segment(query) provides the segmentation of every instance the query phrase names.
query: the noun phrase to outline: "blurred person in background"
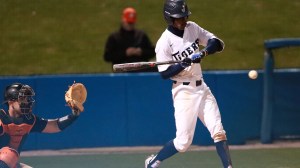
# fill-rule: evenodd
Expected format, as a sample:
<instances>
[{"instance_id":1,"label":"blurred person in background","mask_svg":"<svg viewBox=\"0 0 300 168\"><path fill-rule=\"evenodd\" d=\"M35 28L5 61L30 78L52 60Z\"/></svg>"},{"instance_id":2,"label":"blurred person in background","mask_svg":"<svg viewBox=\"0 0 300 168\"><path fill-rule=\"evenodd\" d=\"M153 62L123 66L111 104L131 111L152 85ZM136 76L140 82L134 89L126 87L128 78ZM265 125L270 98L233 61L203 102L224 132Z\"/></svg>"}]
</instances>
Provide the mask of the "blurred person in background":
<instances>
[{"instance_id":1,"label":"blurred person in background","mask_svg":"<svg viewBox=\"0 0 300 168\"><path fill-rule=\"evenodd\" d=\"M121 20L121 24L120 29L116 31L109 35L108 39L107 39L104 51L104 60L113 64L129 63L134 62L148 62L152 58L154 58L155 54L154 47L151 42L149 38L145 32L136 28L137 14L136 10L132 7L128 7L123 10ZM147 69L136 71L131 72L157 72L157 68Z\"/></svg>"}]
</instances>

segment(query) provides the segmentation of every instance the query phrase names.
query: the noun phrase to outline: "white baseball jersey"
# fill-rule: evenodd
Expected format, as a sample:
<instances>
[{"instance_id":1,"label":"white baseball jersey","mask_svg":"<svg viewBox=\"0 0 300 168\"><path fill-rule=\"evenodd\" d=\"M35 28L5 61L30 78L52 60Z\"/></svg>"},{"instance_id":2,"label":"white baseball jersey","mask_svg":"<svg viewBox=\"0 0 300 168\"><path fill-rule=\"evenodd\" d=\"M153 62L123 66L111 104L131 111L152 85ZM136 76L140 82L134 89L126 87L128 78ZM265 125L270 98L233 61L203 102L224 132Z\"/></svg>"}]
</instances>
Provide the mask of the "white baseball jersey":
<instances>
[{"instance_id":1,"label":"white baseball jersey","mask_svg":"<svg viewBox=\"0 0 300 168\"><path fill-rule=\"evenodd\" d=\"M192 65L186 68L178 74L171 78L175 82L172 87L173 103L175 110L176 136L174 143L176 149L181 152L185 152L192 143L197 119L198 117L207 128L215 142L221 141L217 138L220 134L226 136L221 121L221 117L217 103L211 91L203 80L201 66L199 63L192 63ZM209 39L213 38L217 38L215 35L205 30L192 21L188 21L184 31L183 37L178 37L166 29L161 36L156 45L156 58L158 62L174 60L182 60L187 57L191 58L192 55L199 52L199 46L206 46ZM158 68L160 72L164 71L171 65L160 65ZM200 85L195 82L200 80L201 84Z\"/></svg>"},{"instance_id":2,"label":"white baseball jersey","mask_svg":"<svg viewBox=\"0 0 300 168\"><path fill-rule=\"evenodd\" d=\"M216 38L215 35L205 30L199 26L195 22L188 21L186 26L184 32L183 38L177 36L172 33L166 29L161 36L156 45L155 51L156 53L156 60L159 62L163 61L178 60L182 60L186 57L190 57L194 54L199 52L199 45L206 46L209 39ZM177 81L185 82L199 80L202 78L202 72L200 64L191 64L193 65L187 68L177 75L171 78L172 80ZM169 65L159 65L158 68L160 72L167 69Z\"/></svg>"}]
</instances>

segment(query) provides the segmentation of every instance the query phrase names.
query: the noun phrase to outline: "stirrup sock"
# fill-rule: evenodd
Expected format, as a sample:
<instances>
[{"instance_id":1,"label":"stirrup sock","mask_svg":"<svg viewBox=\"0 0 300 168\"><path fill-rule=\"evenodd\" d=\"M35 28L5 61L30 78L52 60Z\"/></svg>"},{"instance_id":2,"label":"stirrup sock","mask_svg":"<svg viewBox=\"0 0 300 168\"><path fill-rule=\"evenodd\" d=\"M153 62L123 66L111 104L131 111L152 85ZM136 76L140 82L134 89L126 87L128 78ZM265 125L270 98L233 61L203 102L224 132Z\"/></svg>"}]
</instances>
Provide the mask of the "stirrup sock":
<instances>
[{"instance_id":1,"label":"stirrup sock","mask_svg":"<svg viewBox=\"0 0 300 168\"><path fill-rule=\"evenodd\" d=\"M224 168L228 168L228 167L232 166L232 163L229 151L229 148L226 140L224 141L222 141L215 143L217 151L218 154L221 159L222 163Z\"/></svg>"},{"instance_id":2,"label":"stirrup sock","mask_svg":"<svg viewBox=\"0 0 300 168\"><path fill-rule=\"evenodd\" d=\"M157 160L162 161L172 156L177 153L178 153L178 152L174 145L173 140L172 140L167 143L165 145L159 152L155 158L155 159L152 160L149 165L150 165L156 161Z\"/></svg>"}]
</instances>

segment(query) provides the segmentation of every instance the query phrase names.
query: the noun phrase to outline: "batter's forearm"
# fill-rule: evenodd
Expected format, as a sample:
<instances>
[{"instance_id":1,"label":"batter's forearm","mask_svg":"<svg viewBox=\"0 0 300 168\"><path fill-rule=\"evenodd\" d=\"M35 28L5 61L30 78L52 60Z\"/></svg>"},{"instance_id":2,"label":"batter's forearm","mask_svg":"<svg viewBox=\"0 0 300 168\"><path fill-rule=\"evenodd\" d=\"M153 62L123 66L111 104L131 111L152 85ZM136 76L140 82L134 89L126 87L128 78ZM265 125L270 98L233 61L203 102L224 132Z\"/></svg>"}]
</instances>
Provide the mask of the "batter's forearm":
<instances>
[{"instance_id":1,"label":"batter's forearm","mask_svg":"<svg viewBox=\"0 0 300 168\"><path fill-rule=\"evenodd\" d=\"M163 79L168 79L178 74L183 70L184 70L184 66L183 68L182 65L178 64L175 64L170 66L169 65L168 69L162 72L160 72L161 75Z\"/></svg>"},{"instance_id":2,"label":"batter's forearm","mask_svg":"<svg viewBox=\"0 0 300 168\"><path fill-rule=\"evenodd\" d=\"M213 39L209 39L208 42L207 46L201 51L207 52L204 54L207 55L214 54L214 53L222 51L224 47L224 45L222 41L220 39L212 38Z\"/></svg>"}]
</instances>

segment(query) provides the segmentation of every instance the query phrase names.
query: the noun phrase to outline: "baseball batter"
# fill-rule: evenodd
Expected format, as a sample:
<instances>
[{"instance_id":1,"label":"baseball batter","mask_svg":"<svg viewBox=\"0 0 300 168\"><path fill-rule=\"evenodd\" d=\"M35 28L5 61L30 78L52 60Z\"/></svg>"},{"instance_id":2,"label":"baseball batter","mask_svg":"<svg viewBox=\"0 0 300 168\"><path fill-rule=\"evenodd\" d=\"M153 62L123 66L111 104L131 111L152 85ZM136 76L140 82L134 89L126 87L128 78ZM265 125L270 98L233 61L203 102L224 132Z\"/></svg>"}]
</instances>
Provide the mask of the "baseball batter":
<instances>
[{"instance_id":1,"label":"baseball batter","mask_svg":"<svg viewBox=\"0 0 300 168\"><path fill-rule=\"evenodd\" d=\"M145 168L158 168L162 161L170 157L179 152L185 152L192 143L197 120L198 117L207 128L216 146L217 152L222 162L224 168L232 168L232 164L229 152L227 141L226 134L221 121L221 115L216 100L211 91L204 81L202 76L201 63L201 59L206 56L217 52L221 52L224 48L224 43L213 34L193 22L188 20L189 15L191 14L184 0L166 0L164 4L164 17L168 25L167 29L163 32L156 45L156 58L158 62L163 61L178 60L182 60L182 63L171 65L160 65L158 68L161 75L164 79L171 79L173 83L172 89L173 103L175 111L176 137L170 141L166 143L164 147L159 151L157 155L153 155L146 159L145 164ZM201 50L200 46L203 46Z\"/></svg>"}]
</instances>

